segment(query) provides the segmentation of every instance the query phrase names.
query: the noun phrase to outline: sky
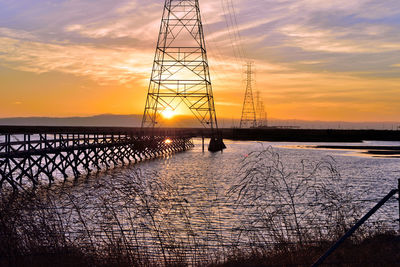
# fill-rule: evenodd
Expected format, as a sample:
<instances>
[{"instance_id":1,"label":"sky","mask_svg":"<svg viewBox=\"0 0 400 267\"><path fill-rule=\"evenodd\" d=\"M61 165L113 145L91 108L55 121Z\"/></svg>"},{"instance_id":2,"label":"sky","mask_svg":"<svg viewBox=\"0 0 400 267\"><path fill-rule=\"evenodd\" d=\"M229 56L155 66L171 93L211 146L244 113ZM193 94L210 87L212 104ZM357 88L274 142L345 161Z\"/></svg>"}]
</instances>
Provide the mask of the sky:
<instances>
[{"instance_id":1,"label":"sky","mask_svg":"<svg viewBox=\"0 0 400 267\"><path fill-rule=\"evenodd\" d=\"M242 65L247 61L254 61L256 70L254 89L260 90L269 118L332 121L400 121L400 0L390 0L200 0L202 16L218 117L229 118L240 118L245 87ZM35 116L85 116L108 113L117 114L139 114L143 113L164 2L163 0L0 0L0 117ZM240 40L232 37L229 25L228 2L232 2L236 13ZM237 49L240 43L243 50L243 58L238 57Z\"/></svg>"}]
</instances>

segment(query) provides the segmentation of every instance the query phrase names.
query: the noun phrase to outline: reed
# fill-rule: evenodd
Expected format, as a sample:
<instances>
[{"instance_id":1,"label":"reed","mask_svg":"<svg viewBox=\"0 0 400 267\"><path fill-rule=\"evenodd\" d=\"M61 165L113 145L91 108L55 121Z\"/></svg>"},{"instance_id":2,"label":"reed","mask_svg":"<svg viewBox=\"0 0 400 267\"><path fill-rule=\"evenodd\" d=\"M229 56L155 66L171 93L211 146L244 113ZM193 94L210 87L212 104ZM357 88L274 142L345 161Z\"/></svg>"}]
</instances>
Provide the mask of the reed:
<instances>
[{"instance_id":1,"label":"reed","mask_svg":"<svg viewBox=\"0 0 400 267\"><path fill-rule=\"evenodd\" d=\"M317 257L359 217L362 208L352 195L342 189L343 182L332 158L325 158L318 162L301 161L299 166L286 166L271 147L252 153L243 160L237 182L221 196L217 193L210 197L210 201L201 206L188 200L173 180L166 180L154 173L144 175L138 168L125 177L116 175L109 180L100 180L76 186L89 186L89 190L75 191L68 187L54 187L32 193L26 192L5 196L0 200L0 266L208 266L303 266L309 264ZM376 252L381 251L388 261L400 260L389 253L398 248L398 237L392 233L385 234L383 228L366 226L346 244L348 254L344 250L331 260L350 262L349 255L356 255L359 262L372 255L378 256ZM241 211L236 224L232 225L229 234L210 218L219 218L224 209L217 200L222 197L232 201L232 205ZM378 242L385 250L377 250Z\"/></svg>"}]
</instances>

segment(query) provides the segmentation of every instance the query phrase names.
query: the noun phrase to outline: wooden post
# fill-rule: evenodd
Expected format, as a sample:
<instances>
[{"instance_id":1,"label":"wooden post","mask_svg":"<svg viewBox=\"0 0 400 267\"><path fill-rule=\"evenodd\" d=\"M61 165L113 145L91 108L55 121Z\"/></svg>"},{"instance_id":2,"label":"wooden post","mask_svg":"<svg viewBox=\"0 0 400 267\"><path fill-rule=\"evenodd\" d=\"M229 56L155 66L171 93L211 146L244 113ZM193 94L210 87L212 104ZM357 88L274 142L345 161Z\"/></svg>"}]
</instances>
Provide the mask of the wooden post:
<instances>
[{"instance_id":1,"label":"wooden post","mask_svg":"<svg viewBox=\"0 0 400 267\"><path fill-rule=\"evenodd\" d=\"M5 138L7 139L5 140L6 146L6 153L10 153L11 149L10 146L11 146L10 141L11 137L10 137L11 135L10 134L6 134Z\"/></svg>"},{"instance_id":2,"label":"wooden post","mask_svg":"<svg viewBox=\"0 0 400 267\"><path fill-rule=\"evenodd\" d=\"M398 201L399 215L399 235L400 233L400 179L398 179L398 192L397 190L398 196Z\"/></svg>"},{"instance_id":3,"label":"wooden post","mask_svg":"<svg viewBox=\"0 0 400 267\"><path fill-rule=\"evenodd\" d=\"M204 153L205 149L205 145L204 134L202 134L202 150Z\"/></svg>"}]
</instances>

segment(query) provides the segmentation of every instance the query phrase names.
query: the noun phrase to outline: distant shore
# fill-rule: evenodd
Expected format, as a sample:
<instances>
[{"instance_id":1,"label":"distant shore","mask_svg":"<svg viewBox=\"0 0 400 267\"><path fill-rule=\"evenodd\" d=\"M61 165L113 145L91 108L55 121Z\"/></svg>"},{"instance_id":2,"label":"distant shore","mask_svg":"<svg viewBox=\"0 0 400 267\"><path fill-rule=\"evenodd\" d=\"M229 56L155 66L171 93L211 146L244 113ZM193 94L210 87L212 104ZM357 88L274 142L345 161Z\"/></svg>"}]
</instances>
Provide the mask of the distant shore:
<instances>
[{"instance_id":1,"label":"distant shore","mask_svg":"<svg viewBox=\"0 0 400 267\"><path fill-rule=\"evenodd\" d=\"M400 141L400 130L351 130L319 129L300 129L286 128L268 127L266 128L252 128L248 129L232 128L220 128L220 132L224 139L249 141L263 141L286 142L315 142L328 143L332 142L347 143L358 143L364 141ZM103 133L112 132L131 133L135 134L139 132L142 133L153 131L153 128L127 127L87 127L77 126L73 127L69 126L0 126L0 133L24 134L25 133L37 133L41 132L46 133L91 133L100 131ZM210 138L212 133L210 129L202 128L156 128L161 130L165 130L172 133L183 134L194 137L200 137Z\"/></svg>"},{"instance_id":2,"label":"distant shore","mask_svg":"<svg viewBox=\"0 0 400 267\"><path fill-rule=\"evenodd\" d=\"M348 142L356 143L369 140L370 141L400 141L400 131L380 130L337 130L327 129L323 130L315 129L286 129L282 128L246 129L228 129L221 129L223 137L226 139L236 140L259 141L291 142L339 142L350 143Z\"/></svg>"},{"instance_id":3,"label":"distant shore","mask_svg":"<svg viewBox=\"0 0 400 267\"><path fill-rule=\"evenodd\" d=\"M345 150L360 150L367 154L374 155L384 155L389 156L391 155L400 157L400 146L338 146L331 145L327 146L311 146L314 148L330 149Z\"/></svg>"}]
</instances>

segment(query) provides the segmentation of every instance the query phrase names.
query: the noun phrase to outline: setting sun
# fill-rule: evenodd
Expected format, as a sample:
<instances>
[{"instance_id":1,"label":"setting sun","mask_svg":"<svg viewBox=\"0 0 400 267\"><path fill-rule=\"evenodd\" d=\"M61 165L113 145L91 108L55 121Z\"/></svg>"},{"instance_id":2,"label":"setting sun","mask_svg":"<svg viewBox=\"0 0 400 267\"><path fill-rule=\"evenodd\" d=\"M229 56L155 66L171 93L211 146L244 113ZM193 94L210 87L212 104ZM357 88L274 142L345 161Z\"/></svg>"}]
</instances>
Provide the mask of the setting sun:
<instances>
[{"instance_id":1,"label":"setting sun","mask_svg":"<svg viewBox=\"0 0 400 267\"><path fill-rule=\"evenodd\" d=\"M161 112L163 113L161 113L164 118L169 119L170 119L175 116L175 111L171 109L165 109L165 110Z\"/></svg>"}]
</instances>

